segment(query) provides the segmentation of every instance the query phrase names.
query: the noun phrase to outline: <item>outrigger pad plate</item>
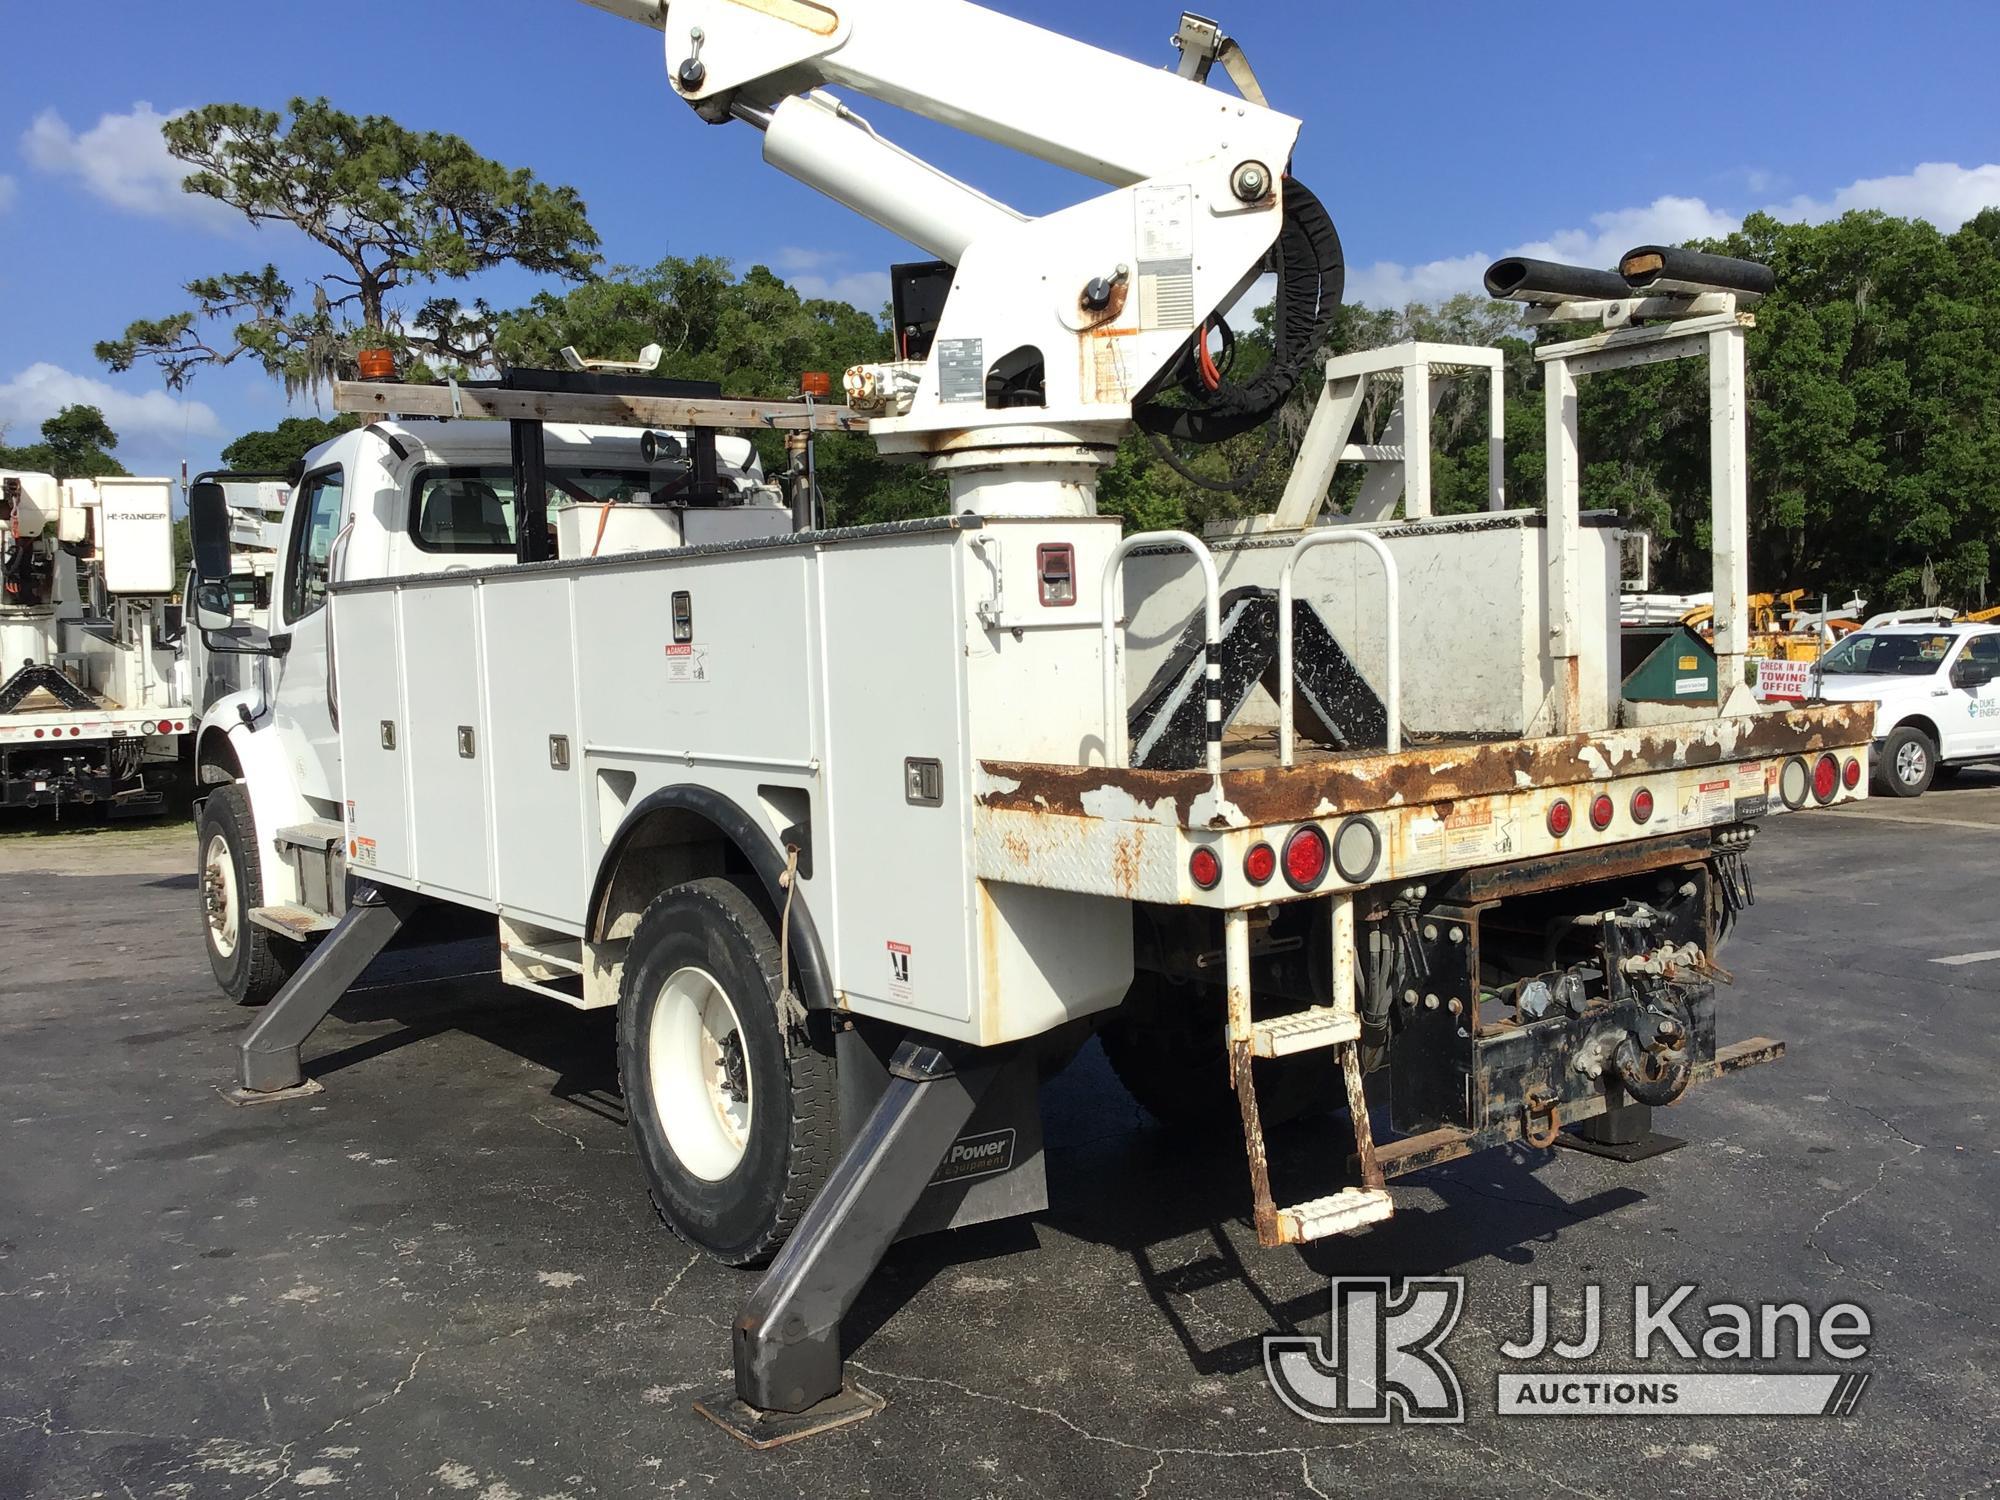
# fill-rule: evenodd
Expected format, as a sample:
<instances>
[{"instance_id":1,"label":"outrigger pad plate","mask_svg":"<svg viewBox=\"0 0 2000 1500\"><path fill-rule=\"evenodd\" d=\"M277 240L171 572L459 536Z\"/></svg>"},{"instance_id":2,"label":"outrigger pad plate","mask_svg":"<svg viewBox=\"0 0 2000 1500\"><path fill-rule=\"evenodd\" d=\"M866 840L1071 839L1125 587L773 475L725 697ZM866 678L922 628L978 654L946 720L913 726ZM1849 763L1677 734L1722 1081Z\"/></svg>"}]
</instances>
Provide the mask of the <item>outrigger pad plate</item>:
<instances>
[{"instance_id":1,"label":"outrigger pad plate","mask_svg":"<svg viewBox=\"0 0 2000 1500\"><path fill-rule=\"evenodd\" d=\"M301 1097L325 1092L324 1087L314 1079L308 1078L296 1086L272 1091L253 1091L237 1086L217 1086L217 1093L231 1105L242 1107L281 1103Z\"/></svg>"},{"instance_id":2,"label":"outrigger pad plate","mask_svg":"<svg viewBox=\"0 0 2000 1500\"><path fill-rule=\"evenodd\" d=\"M703 1396L694 1403L694 1409L751 1448L762 1451L813 1436L871 1417L886 1408L885 1399L850 1380L838 1393L799 1413L759 1410L743 1402L732 1387Z\"/></svg>"},{"instance_id":3,"label":"outrigger pad plate","mask_svg":"<svg viewBox=\"0 0 2000 1500\"><path fill-rule=\"evenodd\" d=\"M1555 1143L1558 1147L1606 1158L1624 1164L1631 1164L1669 1153L1687 1145L1686 1139L1650 1132L1635 1141L1622 1143L1602 1142L1589 1139L1568 1129L1558 1132Z\"/></svg>"}]
</instances>

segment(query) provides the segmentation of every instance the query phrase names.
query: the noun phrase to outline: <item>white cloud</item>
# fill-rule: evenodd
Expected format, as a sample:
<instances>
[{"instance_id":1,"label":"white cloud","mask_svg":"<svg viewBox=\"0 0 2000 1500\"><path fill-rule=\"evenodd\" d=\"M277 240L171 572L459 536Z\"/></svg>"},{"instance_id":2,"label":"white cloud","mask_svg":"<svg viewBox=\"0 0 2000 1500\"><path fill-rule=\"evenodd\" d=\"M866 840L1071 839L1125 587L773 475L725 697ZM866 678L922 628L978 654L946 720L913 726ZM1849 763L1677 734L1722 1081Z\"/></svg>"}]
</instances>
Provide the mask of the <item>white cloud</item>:
<instances>
[{"instance_id":1,"label":"white cloud","mask_svg":"<svg viewBox=\"0 0 2000 1500\"><path fill-rule=\"evenodd\" d=\"M17 196L18 184L12 176L0 173L0 213L4 213L11 208Z\"/></svg>"},{"instance_id":2,"label":"white cloud","mask_svg":"<svg viewBox=\"0 0 2000 1500\"><path fill-rule=\"evenodd\" d=\"M1765 210L1781 220L1821 222L1854 209L1878 209L1896 216L1926 219L1949 233L1986 206L2000 206L2000 164L1967 167L1946 163L1924 163L1908 174L1858 180L1822 200L1803 195ZM1667 195L1647 205L1594 214L1587 228L1568 228L1503 253L1591 267L1613 267L1624 252L1643 243L1673 244L1728 235L1740 226L1741 217L1696 198ZM1413 265L1387 261L1349 268L1347 301L1396 309L1412 301L1436 302L1459 292L1479 292L1484 270L1494 257L1477 252Z\"/></svg>"},{"instance_id":3,"label":"white cloud","mask_svg":"<svg viewBox=\"0 0 2000 1500\"><path fill-rule=\"evenodd\" d=\"M235 227L242 222L234 212L214 200L182 192L181 183L189 168L169 155L160 128L172 115L164 115L142 100L125 114L105 114L89 130L74 131L52 107L39 114L21 138L20 150L29 163L43 172L75 178L92 196L130 213L181 220L220 230Z\"/></svg>"},{"instance_id":4,"label":"white cloud","mask_svg":"<svg viewBox=\"0 0 2000 1500\"><path fill-rule=\"evenodd\" d=\"M1386 261L1348 268L1344 301L1369 306L1398 309L1413 301L1435 302L1460 292L1478 289L1483 271L1492 259L1481 251L1413 266Z\"/></svg>"},{"instance_id":5,"label":"white cloud","mask_svg":"<svg viewBox=\"0 0 2000 1500\"><path fill-rule=\"evenodd\" d=\"M830 250L793 246L778 248L768 259L772 268L783 273L804 273L821 271L838 264L844 258L838 253Z\"/></svg>"},{"instance_id":6,"label":"white cloud","mask_svg":"<svg viewBox=\"0 0 2000 1500\"><path fill-rule=\"evenodd\" d=\"M1953 163L1922 163L1906 174L1860 180L1836 191L1829 200L1819 200L1803 194L1768 210L1778 218L1820 222L1855 209L1877 209L1894 216L1921 218L1949 233L1986 207L2000 206L2000 163L1966 167Z\"/></svg>"},{"instance_id":7,"label":"white cloud","mask_svg":"<svg viewBox=\"0 0 2000 1500\"><path fill-rule=\"evenodd\" d=\"M153 437L179 440L184 436L219 436L221 429L216 413L203 402L176 397L159 390L134 393L98 379L76 374L48 362L38 362L0 385L0 425L7 426L12 443L36 442L41 422L69 405L84 404L98 407L120 439Z\"/></svg>"},{"instance_id":8,"label":"white cloud","mask_svg":"<svg viewBox=\"0 0 2000 1500\"><path fill-rule=\"evenodd\" d=\"M831 275L812 273L791 275L787 279L803 299L829 299L847 302L872 316L890 301L890 285L887 273L882 271L863 271Z\"/></svg>"},{"instance_id":9,"label":"white cloud","mask_svg":"<svg viewBox=\"0 0 2000 1500\"><path fill-rule=\"evenodd\" d=\"M1561 230L1547 239L1514 248L1506 253L1592 267L1614 267L1625 252L1641 244L1677 244L1693 239L1717 237L1733 232L1741 222L1738 217L1714 208L1699 198L1664 196L1643 207L1624 209L1593 215L1590 228Z\"/></svg>"}]
</instances>

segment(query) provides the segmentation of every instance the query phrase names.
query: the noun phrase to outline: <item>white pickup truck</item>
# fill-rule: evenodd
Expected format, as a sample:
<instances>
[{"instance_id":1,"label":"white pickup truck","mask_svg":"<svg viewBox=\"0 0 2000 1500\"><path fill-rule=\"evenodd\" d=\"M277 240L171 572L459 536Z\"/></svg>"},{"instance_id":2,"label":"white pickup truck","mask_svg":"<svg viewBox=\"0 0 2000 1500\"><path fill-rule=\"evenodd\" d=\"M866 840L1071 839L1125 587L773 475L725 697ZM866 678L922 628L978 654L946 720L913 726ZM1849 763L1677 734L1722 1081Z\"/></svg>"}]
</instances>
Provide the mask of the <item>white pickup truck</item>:
<instances>
[{"instance_id":1,"label":"white pickup truck","mask_svg":"<svg viewBox=\"0 0 2000 1500\"><path fill-rule=\"evenodd\" d=\"M1926 625L1888 625L1852 633L1826 654L1820 665L1818 699L1837 702L1873 701L1877 706L1874 731L1876 784L1889 794L1913 798L1972 762L2000 762L2000 624Z\"/></svg>"}]
</instances>

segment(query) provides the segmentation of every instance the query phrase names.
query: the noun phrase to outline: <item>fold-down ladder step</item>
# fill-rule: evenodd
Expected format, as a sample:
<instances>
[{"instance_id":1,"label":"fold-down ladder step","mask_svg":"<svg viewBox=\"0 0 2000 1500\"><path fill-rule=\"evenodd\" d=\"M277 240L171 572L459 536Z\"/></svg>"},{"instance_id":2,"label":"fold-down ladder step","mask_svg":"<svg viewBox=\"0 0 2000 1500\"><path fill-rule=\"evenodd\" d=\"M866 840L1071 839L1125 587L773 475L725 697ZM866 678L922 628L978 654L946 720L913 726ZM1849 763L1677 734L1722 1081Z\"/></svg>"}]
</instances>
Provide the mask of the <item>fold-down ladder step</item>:
<instances>
[{"instance_id":1,"label":"fold-down ladder step","mask_svg":"<svg viewBox=\"0 0 2000 1500\"><path fill-rule=\"evenodd\" d=\"M1357 1040L1360 1034L1359 1018L1351 1012L1345 1014L1331 1007L1314 1007L1254 1023L1252 1030L1252 1054L1259 1059L1272 1059L1313 1049L1330 1047Z\"/></svg>"},{"instance_id":2,"label":"fold-down ladder step","mask_svg":"<svg viewBox=\"0 0 2000 1500\"><path fill-rule=\"evenodd\" d=\"M1389 1218L1394 1210L1389 1192L1379 1189L1349 1187L1330 1195L1277 1210L1279 1242L1286 1244L1306 1243L1330 1236L1350 1232Z\"/></svg>"}]
</instances>

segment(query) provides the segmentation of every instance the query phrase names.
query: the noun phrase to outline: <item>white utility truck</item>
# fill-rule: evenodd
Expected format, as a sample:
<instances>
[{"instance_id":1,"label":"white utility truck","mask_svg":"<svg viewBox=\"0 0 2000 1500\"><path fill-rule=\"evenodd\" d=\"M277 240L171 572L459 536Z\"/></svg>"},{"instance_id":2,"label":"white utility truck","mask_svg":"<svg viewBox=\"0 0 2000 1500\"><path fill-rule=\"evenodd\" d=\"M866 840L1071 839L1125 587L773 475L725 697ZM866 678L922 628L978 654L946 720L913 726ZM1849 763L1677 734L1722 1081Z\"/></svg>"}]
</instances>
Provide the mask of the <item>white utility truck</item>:
<instances>
[{"instance_id":1,"label":"white utility truck","mask_svg":"<svg viewBox=\"0 0 2000 1500\"><path fill-rule=\"evenodd\" d=\"M163 787L176 776L190 720L189 697L178 654L170 479L124 477L58 479L48 474L0 471L0 806L35 808L101 804L118 813L153 811L163 805Z\"/></svg>"},{"instance_id":2,"label":"white utility truck","mask_svg":"<svg viewBox=\"0 0 2000 1500\"><path fill-rule=\"evenodd\" d=\"M1259 1240L1295 1244L1387 1218L1390 1176L1509 1142L1567 1142L1631 1160L1672 1146L1647 1120L1695 1083L1781 1054L1772 1040L1720 1041L1713 955L1753 895L1743 857L1761 818L1864 796L1870 716L1840 705L1766 710L1745 689L1744 331L1770 274L1747 263L1641 246L1617 273L1515 260L1494 267L1495 288L1578 335L1537 348L1549 402L1546 510L1506 509L1497 419L1488 513L1431 515L1429 414L1443 380L1487 380L1497 408L1499 351L1420 343L1317 361L1343 283L1340 247L1324 209L1287 174L1299 122L1268 107L1240 51L1208 21L1183 17L1176 71L1148 68L956 0L597 1L664 32L672 84L703 118L762 131L765 156L932 254L892 273L895 359L846 372L847 406L735 402L622 373L513 371L482 385L339 384L334 404L374 424L316 451L289 507L269 633L231 622L220 496L195 493L199 625L222 647L272 654L273 687L212 709L201 738L203 908L218 977L240 998L276 993L241 1045L242 1100L306 1088L300 1044L418 905L442 901L493 914L504 980L581 1008L617 1008L621 1079L648 1188L674 1231L726 1262L774 1261L735 1326L736 1390L700 1409L756 1443L866 1415L874 1398L842 1378L838 1321L895 1236L1044 1206L1036 1080L1095 1032L1132 1092L1159 1116L1243 1131ZM1625 704L1618 695L1618 527L1578 509L1577 379L1687 354L1710 362L1718 704ZM1324 384L1278 511L1212 535L1126 534L1094 505L1097 474L1135 423L1178 445L1222 438L1267 422L1307 376ZM947 481L947 514L898 524L815 530L809 451L772 488L726 429L814 431L856 430ZM1031 219L902 152L821 86L837 82L1109 183L1077 207ZM1342 1104L1353 1130L1291 1207L1274 1194L1264 1121ZM1229 380L1225 314L1268 268L1277 273L1275 358L1247 384ZM1323 515L1340 464L1367 471L1348 514ZM1362 1083L1381 1068L1391 1140L1377 1141ZM1394 412L1384 433L1356 429L1378 390Z\"/></svg>"},{"instance_id":3,"label":"white utility truck","mask_svg":"<svg viewBox=\"0 0 2000 1500\"><path fill-rule=\"evenodd\" d=\"M1815 696L1824 701L1872 705L1876 783L1886 792L1901 797L1918 797L1937 780L1949 780L1965 765L2000 763L2000 624L1890 624L1854 631L1826 652L1814 668Z\"/></svg>"}]
</instances>

